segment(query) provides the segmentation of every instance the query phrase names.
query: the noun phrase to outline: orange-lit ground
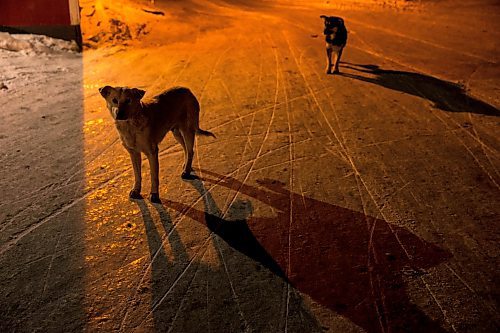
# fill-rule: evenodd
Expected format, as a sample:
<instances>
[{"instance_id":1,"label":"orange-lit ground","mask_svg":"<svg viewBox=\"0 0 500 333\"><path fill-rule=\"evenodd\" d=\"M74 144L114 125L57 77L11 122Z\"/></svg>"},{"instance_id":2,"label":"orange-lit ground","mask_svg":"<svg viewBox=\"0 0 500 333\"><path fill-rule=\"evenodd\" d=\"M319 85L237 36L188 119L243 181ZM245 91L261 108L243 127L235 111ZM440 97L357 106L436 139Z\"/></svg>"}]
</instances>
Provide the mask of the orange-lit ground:
<instances>
[{"instance_id":1,"label":"orange-lit ground","mask_svg":"<svg viewBox=\"0 0 500 333\"><path fill-rule=\"evenodd\" d=\"M450 1L408 4L403 1L344 1L334 5L321 1L252 1L248 0L182 1L81 0L85 49L81 58L74 58L68 70L26 85L23 90L4 93L2 100L9 123L1 124L3 201L0 205L0 331L183 332L495 332L498 328L498 227L500 212L499 71L500 10L494 1L470 1L459 6ZM185 182L180 179L183 153L170 135L162 142L160 156L160 185L162 206L126 198L133 181L131 166L97 88L104 85L134 86L147 90L146 99L173 85L189 86L201 102L201 127L214 132L218 139L198 137L194 164L201 180ZM350 34L339 76L326 76L321 13L344 16ZM143 161L143 195L149 192L149 165ZM13 106L25 103L34 113ZM161 11L163 16L142 9Z\"/></svg>"}]
</instances>

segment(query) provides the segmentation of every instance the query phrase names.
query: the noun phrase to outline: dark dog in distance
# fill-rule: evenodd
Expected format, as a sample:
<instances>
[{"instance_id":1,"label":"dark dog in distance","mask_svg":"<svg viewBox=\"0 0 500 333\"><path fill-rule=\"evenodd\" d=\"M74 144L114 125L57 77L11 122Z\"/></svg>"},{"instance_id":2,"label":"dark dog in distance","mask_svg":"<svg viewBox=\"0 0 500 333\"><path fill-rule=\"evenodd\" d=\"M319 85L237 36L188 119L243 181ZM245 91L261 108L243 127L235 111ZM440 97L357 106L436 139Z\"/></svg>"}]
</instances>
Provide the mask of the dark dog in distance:
<instances>
[{"instance_id":1,"label":"dark dog in distance","mask_svg":"<svg viewBox=\"0 0 500 333\"><path fill-rule=\"evenodd\" d=\"M326 44L327 62L326 74L332 74L332 67L334 67L334 73L339 73L339 64L342 53L347 41L347 30L344 23L344 21L341 17L321 15L320 18L324 19L324 32Z\"/></svg>"}]
</instances>

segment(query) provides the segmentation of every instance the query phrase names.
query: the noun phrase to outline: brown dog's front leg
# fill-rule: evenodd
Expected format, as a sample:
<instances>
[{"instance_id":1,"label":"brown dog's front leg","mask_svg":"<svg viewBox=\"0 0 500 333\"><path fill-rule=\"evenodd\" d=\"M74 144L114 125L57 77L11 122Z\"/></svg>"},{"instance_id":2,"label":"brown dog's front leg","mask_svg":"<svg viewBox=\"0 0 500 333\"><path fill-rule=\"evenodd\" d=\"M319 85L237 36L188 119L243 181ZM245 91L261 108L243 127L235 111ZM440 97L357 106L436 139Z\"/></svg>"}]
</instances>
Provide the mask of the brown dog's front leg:
<instances>
[{"instance_id":1,"label":"brown dog's front leg","mask_svg":"<svg viewBox=\"0 0 500 333\"><path fill-rule=\"evenodd\" d=\"M142 197L140 193L141 191L142 176L141 173L141 154L138 152L132 150L128 150L131 160L134 172L134 176L135 180L133 189L129 192L129 197L133 199L141 199Z\"/></svg>"},{"instance_id":2,"label":"brown dog's front leg","mask_svg":"<svg viewBox=\"0 0 500 333\"><path fill-rule=\"evenodd\" d=\"M148 153L147 156L150 165L151 185L151 194L150 198L151 202L156 203L161 203L159 195L159 170L158 151L158 147L154 147L151 153Z\"/></svg>"}]
</instances>

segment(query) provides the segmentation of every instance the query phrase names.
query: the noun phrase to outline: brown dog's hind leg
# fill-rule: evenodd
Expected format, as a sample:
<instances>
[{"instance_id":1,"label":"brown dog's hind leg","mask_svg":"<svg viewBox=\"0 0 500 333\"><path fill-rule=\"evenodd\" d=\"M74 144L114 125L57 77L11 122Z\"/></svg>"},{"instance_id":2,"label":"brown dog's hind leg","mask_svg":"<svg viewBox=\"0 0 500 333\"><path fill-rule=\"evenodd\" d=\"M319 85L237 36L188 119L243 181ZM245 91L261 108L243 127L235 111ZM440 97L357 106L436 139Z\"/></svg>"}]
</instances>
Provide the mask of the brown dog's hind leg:
<instances>
[{"instance_id":1,"label":"brown dog's hind leg","mask_svg":"<svg viewBox=\"0 0 500 333\"><path fill-rule=\"evenodd\" d=\"M172 132L174 137L177 141L182 147L184 151L185 158L186 160L187 153L185 143L183 137L180 132L178 128L172 130ZM184 169L185 167L185 162L183 168Z\"/></svg>"},{"instance_id":2,"label":"brown dog's hind leg","mask_svg":"<svg viewBox=\"0 0 500 333\"><path fill-rule=\"evenodd\" d=\"M158 151L158 147L154 147L151 152L147 153L147 157L149 161L150 166L151 184L151 194L150 198L151 202L156 203L161 203L159 195L159 170Z\"/></svg>"},{"instance_id":3,"label":"brown dog's hind leg","mask_svg":"<svg viewBox=\"0 0 500 333\"><path fill-rule=\"evenodd\" d=\"M134 184L133 189L129 192L129 197L133 199L142 199L142 197L140 193L141 191L142 176L141 173L141 154L138 152L132 150L128 150L131 160L133 168L135 181Z\"/></svg>"},{"instance_id":4,"label":"brown dog's hind leg","mask_svg":"<svg viewBox=\"0 0 500 333\"><path fill-rule=\"evenodd\" d=\"M185 161L184 170L181 176L182 179L193 179L197 177L191 175L192 167L192 162L194 154L195 132L194 130L181 130L181 132L185 145L186 160Z\"/></svg>"}]
</instances>

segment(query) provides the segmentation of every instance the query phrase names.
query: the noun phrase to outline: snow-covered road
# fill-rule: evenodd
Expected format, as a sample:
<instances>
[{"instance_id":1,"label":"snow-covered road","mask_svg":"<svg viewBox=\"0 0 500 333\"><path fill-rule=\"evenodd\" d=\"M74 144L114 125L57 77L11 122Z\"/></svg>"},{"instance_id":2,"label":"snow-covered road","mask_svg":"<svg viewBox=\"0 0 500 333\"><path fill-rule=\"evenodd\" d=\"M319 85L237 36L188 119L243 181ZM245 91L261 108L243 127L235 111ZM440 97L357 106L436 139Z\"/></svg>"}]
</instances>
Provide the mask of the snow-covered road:
<instances>
[{"instance_id":1,"label":"snow-covered road","mask_svg":"<svg viewBox=\"0 0 500 333\"><path fill-rule=\"evenodd\" d=\"M336 5L298 1L221 1L149 2L119 1L120 11L107 0L81 1L87 49L81 55L65 51L16 53L0 50L0 102L0 187L0 331L278 332L492 332L498 329L498 234L500 185L499 100L499 13L492 1L482 1L482 7L441 4L376 7L369 1ZM201 127L214 132L218 139L198 137L194 164L201 179L184 183L180 177L184 153L170 135L162 142L160 156L160 186L162 206L126 198L133 178L130 162L97 89L104 85L134 86L147 90L146 99L175 84L189 87L201 102ZM324 75L325 58L320 13L343 15L350 33L339 76ZM144 177L143 195L149 192L149 177ZM144 160L144 176L150 171ZM161 11L163 16L142 9Z\"/></svg>"}]
</instances>

